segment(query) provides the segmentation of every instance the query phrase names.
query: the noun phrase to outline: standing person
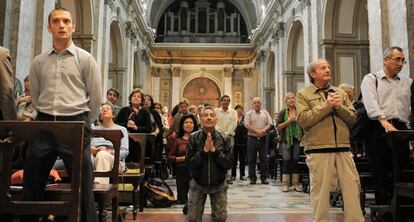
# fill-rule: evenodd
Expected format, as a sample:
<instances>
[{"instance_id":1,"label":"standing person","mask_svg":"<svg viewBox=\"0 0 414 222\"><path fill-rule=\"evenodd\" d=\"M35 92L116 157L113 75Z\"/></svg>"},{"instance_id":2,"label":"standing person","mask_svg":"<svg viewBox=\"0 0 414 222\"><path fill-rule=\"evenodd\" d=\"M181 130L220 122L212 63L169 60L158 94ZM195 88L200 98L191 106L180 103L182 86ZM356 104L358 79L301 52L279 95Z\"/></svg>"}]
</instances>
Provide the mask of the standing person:
<instances>
[{"instance_id":1,"label":"standing person","mask_svg":"<svg viewBox=\"0 0 414 222\"><path fill-rule=\"evenodd\" d=\"M14 85L13 75L12 68L10 61L10 57L9 50L3 47L0 47L0 120L16 120L16 108L13 89Z\"/></svg>"},{"instance_id":2,"label":"standing person","mask_svg":"<svg viewBox=\"0 0 414 222\"><path fill-rule=\"evenodd\" d=\"M246 160L247 148L247 128L245 127L243 110L243 106L239 105L235 105L235 109L237 113L237 125L235 130L234 141L234 147L233 149L234 159L231 176L232 176L233 181L236 177L237 163L240 162L239 170L240 172L240 180L246 180L245 173Z\"/></svg>"},{"instance_id":3,"label":"standing person","mask_svg":"<svg viewBox=\"0 0 414 222\"><path fill-rule=\"evenodd\" d=\"M233 145L232 140L226 135L216 130L217 118L214 109L209 106L203 109L201 115L201 123L202 129L195 132L190 136L186 158L192 179L190 182L189 201L189 212L188 218L189 222L201 222L207 195L209 195L211 202L212 221L222 222L226 221L227 215L227 193L228 185L226 181L227 171L232 167L233 159L232 149Z\"/></svg>"},{"instance_id":4,"label":"standing person","mask_svg":"<svg viewBox=\"0 0 414 222\"><path fill-rule=\"evenodd\" d=\"M121 107L117 105L117 103L119 96L119 92L115 89L113 88L111 88L107 90L106 97L107 101L111 103L113 107L114 112L114 116L116 116L119 111L121 108Z\"/></svg>"},{"instance_id":5,"label":"standing person","mask_svg":"<svg viewBox=\"0 0 414 222\"><path fill-rule=\"evenodd\" d=\"M187 204L184 207L184 213L186 214L188 207L188 195L190 178L190 173L186 165L186 160L185 156L188 149L188 141L190 137L190 134L198 130L197 120L194 115L185 115L181 117L179 126L179 130L176 138L168 154L168 158L171 162L175 164L176 174L177 196L177 204Z\"/></svg>"},{"instance_id":6,"label":"standing person","mask_svg":"<svg viewBox=\"0 0 414 222\"><path fill-rule=\"evenodd\" d=\"M53 36L53 48L49 51L35 57L32 63L29 79L33 104L38 108L38 115L36 120L43 121L83 121L88 125L97 119L102 98L101 80L98 66L92 55L86 51L74 45L72 35L75 29L71 14L67 9L58 8L51 11L48 18L48 30ZM24 179L23 194L25 200L42 200L44 196L44 191L49 172L53 165L58 154L64 161L66 168L70 173L73 155L68 146L45 134L40 134L33 143L29 143L24 168ZM88 134L84 147L83 160L82 185L82 221L97 221L97 217L92 188L92 175L91 152L89 144L90 138ZM57 147L50 144L58 144ZM47 143L43 140L51 141Z\"/></svg>"},{"instance_id":7,"label":"standing person","mask_svg":"<svg viewBox=\"0 0 414 222\"><path fill-rule=\"evenodd\" d=\"M296 100L295 96L292 92L288 92L285 97L286 108L281 110L278 117L277 124L277 129L280 133L280 144L279 146L282 152L282 158L283 162L282 169L282 192L288 192L289 188L290 178L292 174L292 184L295 191L299 192L303 191L299 184L299 175L300 171L298 162L300 153L300 142L302 138L302 130L296 122L297 115L296 104L295 106Z\"/></svg>"},{"instance_id":8,"label":"standing person","mask_svg":"<svg viewBox=\"0 0 414 222\"><path fill-rule=\"evenodd\" d=\"M269 114L266 110L262 110L262 103L260 98L256 97L252 99L252 109L246 113L245 121L245 125L248 130L248 134L247 145L249 172L250 184L256 184L257 177L256 176L256 162L257 152L259 152L260 164L260 175L262 184L269 184L268 179L268 158L267 160L268 150L267 135L272 125L272 120Z\"/></svg>"},{"instance_id":9,"label":"standing person","mask_svg":"<svg viewBox=\"0 0 414 222\"><path fill-rule=\"evenodd\" d=\"M344 91L329 84L331 77L330 65L325 59L317 59L310 64L307 70L311 84L298 92L296 105L297 111L297 123L301 126L304 131L304 140L306 159L309 170L311 183L310 196L313 207L314 221L323 222L329 222L329 200L331 184L335 184L338 178L342 191L344 203L345 221L360 222L365 221L360 207L359 194L360 186L358 173L350 151L349 134L349 128L354 122L356 118L356 112Z\"/></svg>"},{"instance_id":10,"label":"standing person","mask_svg":"<svg viewBox=\"0 0 414 222\"><path fill-rule=\"evenodd\" d=\"M217 118L217 124L215 128L219 131L225 134L231 138L233 140L234 133L237 125L237 115L236 111L232 108L229 107L230 103L230 97L227 95L223 95L220 99L221 106L220 108L216 108L215 111ZM227 182L232 185L235 178L230 177L231 171L228 172L228 178ZM194 108L196 108L195 105Z\"/></svg>"},{"instance_id":11,"label":"standing person","mask_svg":"<svg viewBox=\"0 0 414 222\"><path fill-rule=\"evenodd\" d=\"M371 73L365 76L361 84L361 90L363 97L363 102L369 118L373 120L368 137L366 140L366 151L370 164L373 175L373 181L375 193L375 200L376 204L390 204L390 192L392 188L392 184L388 183L388 176L392 168L391 150L383 136L383 134L390 131L403 130L407 129L410 116L411 88L413 80L408 77L399 74L404 64L406 63L403 51L400 47L390 47L384 51L383 58L383 68L375 73ZM401 169L405 168L409 158L409 148L408 143L396 144L396 147L400 147L400 164ZM411 107L411 112L413 112L413 107Z\"/></svg>"}]
</instances>

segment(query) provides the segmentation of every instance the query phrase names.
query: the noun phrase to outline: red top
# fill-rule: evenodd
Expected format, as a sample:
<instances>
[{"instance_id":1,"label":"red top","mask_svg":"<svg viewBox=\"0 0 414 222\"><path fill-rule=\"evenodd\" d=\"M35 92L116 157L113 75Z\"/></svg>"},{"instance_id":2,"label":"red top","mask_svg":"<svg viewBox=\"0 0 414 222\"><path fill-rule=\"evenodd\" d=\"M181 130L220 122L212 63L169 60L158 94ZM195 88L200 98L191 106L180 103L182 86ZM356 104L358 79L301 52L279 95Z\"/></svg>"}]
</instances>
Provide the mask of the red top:
<instances>
[{"instance_id":1,"label":"red top","mask_svg":"<svg viewBox=\"0 0 414 222\"><path fill-rule=\"evenodd\" d=\"M169 160L174 163L176 162L176 157L184 157L187 151L187 147L188 141L182 138L176 138L169 152L168 157ZM185 166L185 162L186 161L177 163L177 166Z\"/></svg>"}]
</instances>

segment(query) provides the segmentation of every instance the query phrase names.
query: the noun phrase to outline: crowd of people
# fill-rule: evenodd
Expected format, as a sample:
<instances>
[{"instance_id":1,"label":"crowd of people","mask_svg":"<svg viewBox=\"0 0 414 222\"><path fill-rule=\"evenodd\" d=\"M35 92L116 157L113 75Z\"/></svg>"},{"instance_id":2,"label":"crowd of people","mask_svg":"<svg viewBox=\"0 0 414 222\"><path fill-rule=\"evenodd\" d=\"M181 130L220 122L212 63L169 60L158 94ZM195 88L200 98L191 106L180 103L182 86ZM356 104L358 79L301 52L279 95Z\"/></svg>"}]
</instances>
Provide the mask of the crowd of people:
<instances>
[{"instance_id":1,"label":"crowd of people","mask_svg":"<svg viewBox=\"0 0 414 222\"><path fill-rule=\"evenodd\" d=\"M282 192L288 192L291 184L294 191L301 192L299 162L301 151L305 154L310 176L310 197L313 205L315 221L329 221L328 211L329 193L333 184L338 183L342 191L346 221L364 221L359 201L360 181L353 159L367 155L370 162L374 180L376 204L390 204L390 186L387 178L391 168L390 150L382 135L390 131L406 129L412 115L412 79L398 74L406 62L401 47L391 47L384 52L383 69L365 76L360 87L368 116L375 123L366 142L357 142L350 138L349 130L356 120L356 113L352 103L355 99L355 89L348 85L334 86L330 84L331 76L331 66L325 59L318 59L310 63L307 72L311 83L296 94L290 92L285 95L285 106L274 120L264 108L260 97L251 99L251 108L244 113L244 107L238 103L231 109L231 98L227 95L220 97L220 108L206 104L196 106L184 98L168 114L168 108L153 100L152 96L144 93L138 89L133 90L128 97L129 105L121 108L118 104L119 93L115 88L108 89L105 104L103 102L99 69L93 56L72 42L72 34L75 28L71 15L66 9L60 8L52 11L48 19L48 29L54 39L51 50L34 58L29 76L25 80L25 94L14 100L10 57L6 49L0 47L0 109L0 119L28 121L84 121L95 129L120 129L124 135L121 143L119 172L125 172L126 162L137 161L136 149L131 149L127 133L150 133L156 136L155 150L147 150L146 154L151 161L160 161L165 154L173 167L177 186L177 204L183 204L189 221L201 221L207 194L211 200L213 221L225 221L227 217L227 189L237 178L237 168L239 167L239 179L243 181L249 179L251 185L257 184L256 168L260 168L260 183L269 185L269 148L269 140L278 135L278 148L282 156ZM19 175L14 176L15 183L23 183L24 200L42 200L49 173L60 179L54 170L59 168L59 160L66 169L70 170L72 153L67 151L66 146L45 133L26 146L24 163ZM92 158L83 158L82 189L82 218L86 221L97 221L92 189L92 183L108 183L108 178L93 178L92 171L106 171L112 168L114 159L112 143L101 138L87 139L84 155ZM407 166L409 153L408 144L404 143L401 154L401 167ZM247 162L248 174L244 174Z\"/></svg>"}]
</instances>

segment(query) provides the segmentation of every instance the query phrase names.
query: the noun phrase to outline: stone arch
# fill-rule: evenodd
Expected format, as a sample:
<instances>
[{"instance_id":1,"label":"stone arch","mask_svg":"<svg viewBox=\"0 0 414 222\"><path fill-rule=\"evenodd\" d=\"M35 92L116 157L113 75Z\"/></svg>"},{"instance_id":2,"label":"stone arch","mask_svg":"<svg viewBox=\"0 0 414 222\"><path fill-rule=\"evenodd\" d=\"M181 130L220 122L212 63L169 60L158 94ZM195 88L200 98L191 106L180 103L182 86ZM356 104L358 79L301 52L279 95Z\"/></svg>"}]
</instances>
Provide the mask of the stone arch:
<instances>
[{"instance_id":1,"label":"stone arch","mask_svg":"<svg viewBox=\"0 0 414 222\"><path fill-rule=\"evenodd\" d=\"M124 84L124 80L126 69L124 66L123 49L122 33L119 25L118 21L115 20L111 22L110 29L109 57L108 85L108 88L116 88L120 92L120 96L119 101L122 101L122 96L125 89Z\"/></svg>"},{"instance_id":2,"label":"stone arch","mask_svg":"<svg viewBox=\"0 0 414 222\"><path fill-rule=\"evenodd\" d=\"M266 66L265 83L265 87L264 89L266 109L269 113L273 113L275 112L274 108L275 100L275 57L274 53L270 50L267 60Z\"/></svg>"},{"instance_id":3,"label":"stone arch","mask_svg":"<svg viewBox=\"0 0 414 222\"><path fill-rule=\"evenodd\" d=\"M290 27L288 36L287 41L285 66L284 77L286 80L286 90L289 91L295 92L302 88L304 84L304 66L305 68L304 59L305 58L303 22L299 18L295 18Z\"/></svg>"},{"instance_id":4,"label":"stone arch","mask_svg":"<svg viewBox=\"0 0 414 222\"><path fill-rule=\"evenodd\" d=\"M93 32L93 18L94 16L92 4L92 0L60 0L60 6L68 9L71 13L76 25L76 29L73 35L73 40L76 45L92 53L92 44L95 38Z\"/></svg>"},{"instance_id":5,"label":"stone arch","mask_svg":"<svg viewBox=\"0 0 414 222\"><path fill-rule=\"evenodd\" d=\"M323 24L322 31L323 35L322 44L322 50L325 58L331 63L332 73L332 81L334 85L345 83L353 85L358 89L363 76L369 72L369 46L368 33L367 0L327 0L324 5Z\"/></svg>"},{"instance_id":6,"label":"stone arch","mask_svg":"<svg viewBox=\"0 0 414 222\"><path fill-rule=\"evenodd\" d=\"M190 102L192 104L197 106L201 104L208 103L215 107L219 107L219 100L222 94L222 90L221 90L219 82L213 78L209 75L204 74L202 75L197 75L193 78L189 79L183 83L182 93L181 94L181 98L187 98Z\"/></svg>"}]
</instances>

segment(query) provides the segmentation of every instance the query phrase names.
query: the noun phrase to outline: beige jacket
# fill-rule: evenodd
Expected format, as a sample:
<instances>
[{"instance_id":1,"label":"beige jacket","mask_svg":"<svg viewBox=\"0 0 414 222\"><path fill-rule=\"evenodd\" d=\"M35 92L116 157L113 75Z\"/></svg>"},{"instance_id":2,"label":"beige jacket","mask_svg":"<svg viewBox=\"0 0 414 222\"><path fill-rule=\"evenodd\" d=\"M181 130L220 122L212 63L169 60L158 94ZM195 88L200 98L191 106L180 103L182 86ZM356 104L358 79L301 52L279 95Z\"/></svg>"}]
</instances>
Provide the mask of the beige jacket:
<instances>
[{"instance_id":1,"label":"beige jacket","mask_svg":"<svg viewBox=\"0 0 414 222\"><path fill-rule=\"evenodd\" d=\"M0 46L0 111L4 120L16 120L16 108L14 94L13 90L14 88L14 81L11 63L10 62L10 57L9 50Z\"/></svg>"},{"instance_id":2,"label":"beige jacket","mask_svg":"<svg viewBox=\"0 0 414 222\"><path fill-rule=\"evenodd\" d=\"M350 147L349 138L349 129L356 119L356 112L346 93L342 90L336 87L330 86L329 89L339 93L343 100L343 104L340 108L333 110L329 107L323 91L311 84L298 92L296 105L298 113L297 116L297 122L304 130L304 135L303 142L305 147L305 151L314 149L333 148L345 148Z\"/></svg>"}]
</instances>

